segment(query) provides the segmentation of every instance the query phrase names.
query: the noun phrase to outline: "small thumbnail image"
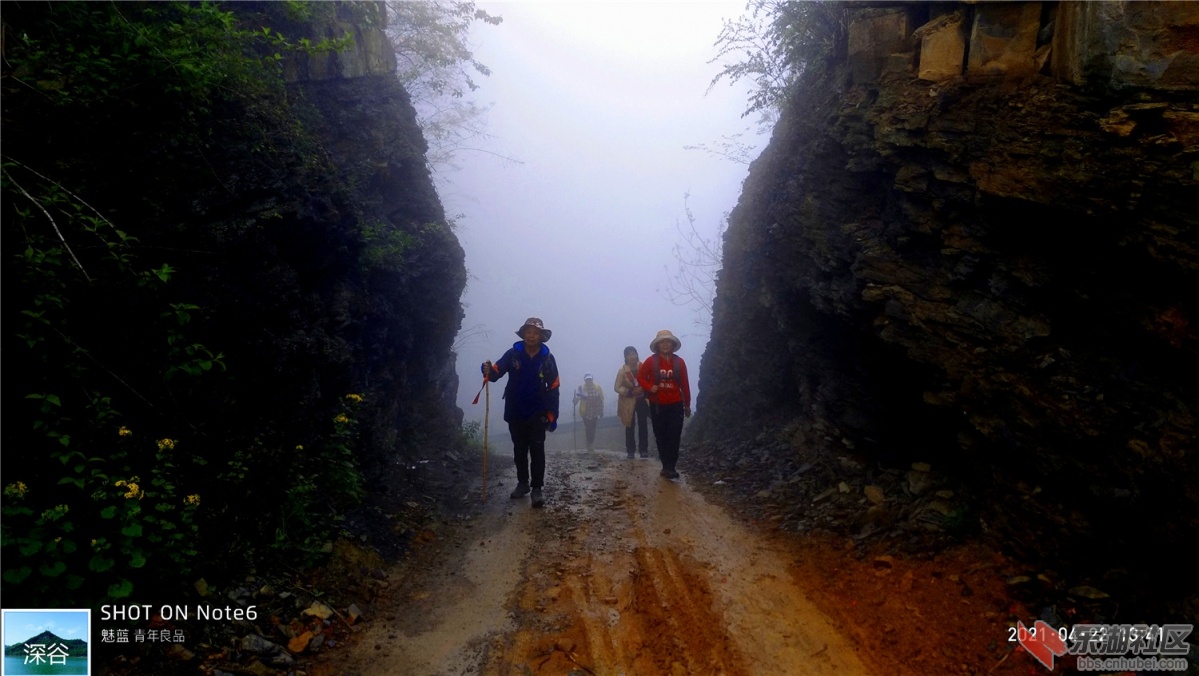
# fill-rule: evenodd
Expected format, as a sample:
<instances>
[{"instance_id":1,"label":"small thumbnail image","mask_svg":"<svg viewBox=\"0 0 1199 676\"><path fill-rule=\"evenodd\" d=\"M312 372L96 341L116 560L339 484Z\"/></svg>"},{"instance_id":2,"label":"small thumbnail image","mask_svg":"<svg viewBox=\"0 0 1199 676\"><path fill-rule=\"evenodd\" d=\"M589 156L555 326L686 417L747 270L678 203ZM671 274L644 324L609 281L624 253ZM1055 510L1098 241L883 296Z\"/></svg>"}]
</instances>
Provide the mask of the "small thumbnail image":
<instances>
[{"instance_id":1,"label":"small thumbnail image","mask_svg":"<svg viewBox=\"0 0 1199 676\"><path fill-rule=\"evenodd\" d=\"M0 612L4 653L0 676L36 674L40 675L89 676L91 672L90 629L90 609L4 609Z\"/></svg>"}]
</instances>

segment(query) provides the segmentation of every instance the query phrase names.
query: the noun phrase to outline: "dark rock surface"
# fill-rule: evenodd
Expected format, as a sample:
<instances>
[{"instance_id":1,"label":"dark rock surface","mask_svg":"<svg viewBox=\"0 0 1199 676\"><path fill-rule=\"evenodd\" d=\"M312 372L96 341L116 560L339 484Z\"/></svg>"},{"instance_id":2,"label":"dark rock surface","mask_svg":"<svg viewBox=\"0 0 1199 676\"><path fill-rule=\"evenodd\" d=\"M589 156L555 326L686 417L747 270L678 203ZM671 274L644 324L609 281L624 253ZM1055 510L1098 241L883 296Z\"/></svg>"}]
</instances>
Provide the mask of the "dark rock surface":
<instances>
[{"instance_id":1,"label":"dark rock surface","mask_svg":"<svg viewBox=\"0 0 1199 676\"><path fill-rule=\"evenodd\" d=\"M758 478L744 490L770 492L807 505L854 463L856 499L864 485L902 484L913 462L926 463L947 479L958 503L947 515L1025 559L1075 567L1081 577L1126 590L1133 605L1184 598L1176 584L1181 563L1163 562L1153 542L1183 542L1199 534L1199 462L1196 458L1199 341L1193 318L1199 310L1199 228L1196 223L1195 128L1199 107L1178 93L1089 94L1044 77L980 86L951 82L934 85L896 74L869 85L850 85L844 67L835 67L795 96L764 153L753 165L740 201L730 217L698 412L688 441L712 462L755 464ZM857 534L871 519L858 510L834 518L838 527ZM782 509L782 519L798 529L815 525Z\"/></svg>"}]
</instances>

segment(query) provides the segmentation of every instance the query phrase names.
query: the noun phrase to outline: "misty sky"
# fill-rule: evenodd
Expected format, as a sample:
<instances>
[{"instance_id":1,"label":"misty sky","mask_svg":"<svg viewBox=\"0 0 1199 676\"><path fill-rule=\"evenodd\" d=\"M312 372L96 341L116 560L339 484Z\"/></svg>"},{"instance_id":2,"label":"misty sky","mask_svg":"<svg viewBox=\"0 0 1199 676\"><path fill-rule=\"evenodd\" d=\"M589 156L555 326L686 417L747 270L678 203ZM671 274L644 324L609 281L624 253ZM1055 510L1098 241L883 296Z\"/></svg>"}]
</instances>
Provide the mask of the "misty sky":
<instances>
[{"instance_id":1,"label":"misty sky","mask_svg":"<svg viewBox=\"0 0 1199 676\"><path fill-rule=\"evenodd\" d=\"M723 20L740 15L745 5L740 2L703 3L479 3L479 7L504 18L501 26L477 26L472 38L476 58L492 69L492 76L480 79L476 100L489 106L485 149L520 160L522 164L506 163L487 153L460 153L455 160L461 169L438 176L439 190L448 215L460 215L457 233L465 249L469 280L464 299L466 315L459 341L459 402L468 420L483 420L483 404L470 404L482 381L478 366L484 359L496 359L518 339L514 332L528 316L540 316L554 333L548 344L562 372L562 417L570 420L570 394L590 371L606 393L605 415L615 414L615 393L611 390L624 346L634 345L644 360L656 331L667 327L681 338L694 394L699 388L700 357L709 337L693 308L675 306L661 294L676 263L670 251L678 237L674 223L685 222L684 194L702 232L713 235L736 201L748 167L683 146L714 143L752 127L753 119L740 117L746 105L746 85L721 83L704 95L720 65L710 64ZM500 387L493 389L491 422L503 429ZM749 131L743 139L762 146L766 139Z\"/></svg>"}]
</instances>

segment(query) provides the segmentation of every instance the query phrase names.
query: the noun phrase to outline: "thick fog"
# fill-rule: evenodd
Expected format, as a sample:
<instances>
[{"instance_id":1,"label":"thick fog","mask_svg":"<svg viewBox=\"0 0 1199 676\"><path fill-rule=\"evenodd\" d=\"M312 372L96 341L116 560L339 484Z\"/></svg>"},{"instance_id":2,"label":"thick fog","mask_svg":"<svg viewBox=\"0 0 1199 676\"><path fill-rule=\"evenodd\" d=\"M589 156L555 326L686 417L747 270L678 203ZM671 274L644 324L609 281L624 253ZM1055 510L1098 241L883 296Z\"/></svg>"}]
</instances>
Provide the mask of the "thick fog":
<instances>
[{"instance_id":1,"label":"thick fog","mask_svg":"<svg viewBox=\"0 0 1199 676\"><path fill-rule=\"evenodd\" d=\"M684 146L719 143L723 137L746 132L743 139L761 146L767 139L746 131L754 120L740 117L746 106L746 86L721 83L704 95L720 65L711 63L723 20L741 14L745 3L479 3L479 7L504 18L500 26L479 25L472 34L475 57L493 70L473 96L490 110L480 150L458 152L454 170L438 167L437 183L448 215L456 216L469 274L463 330L458 339L459 402L468 420L483 420L483 404L470 405L482 381L478 364L498 357L518 339L514 333L527 317L538 316L554 334L549 342L562 374L562 416L569 421L570 394L590 371L606 392L605 415L615 414L613 383L626 344L635 346L644 360L656 331L668 328L680 337L694 395L699 390L700 358L708 340L709 319L692 306L677 306L666 297L669 275L678 267L671 250L679 238L675 223L686 223L684 195L702 234L712 238L736 202L748 166ZM491 422L501 421L500 387L493 386Z\"/></svg>"}]
</instances>

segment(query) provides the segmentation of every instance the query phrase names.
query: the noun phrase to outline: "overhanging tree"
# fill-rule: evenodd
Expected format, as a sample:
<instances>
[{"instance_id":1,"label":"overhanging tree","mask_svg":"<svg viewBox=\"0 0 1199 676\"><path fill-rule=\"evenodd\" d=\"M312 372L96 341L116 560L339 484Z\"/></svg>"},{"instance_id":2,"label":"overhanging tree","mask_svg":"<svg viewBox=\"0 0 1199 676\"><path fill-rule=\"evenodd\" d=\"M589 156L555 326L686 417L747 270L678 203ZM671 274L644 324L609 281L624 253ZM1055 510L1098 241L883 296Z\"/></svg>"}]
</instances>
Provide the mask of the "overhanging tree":
<instances>
[{"instance_id":1,"label":"overhanging tree","mask_svg":"<svg viewBox=\"0 0 1199 676\"><path fill-rule=\"evenodd\" d=\"M808 70L822 63L832 55L845 35L846 9L843 2L808 2L792 0L749 0L746 13L734 20L726 20L716 43L719 52L710 62L723 62L723 69L710 81L709 90L724 79L731 83L748 78L753 86L744 116L757 112L764 114L763 120L773 122L781 105L794 90L796 82Z\"/></svg>"},{"instance_id":2,"label":"overhanging tree","mask_svg":"<svg viewBox=\"0 0 1199 676\"><path fill-rule=\"evenodd\" d=\"M477 8L474 2L457 0L433 0L418 2L393 0L387 3L388 17L387 32L397 56L397 74L411 97L418 121L428 144L427 160L432 169L454 168L454 156L463 151L483 152L511 162L515 160L479 146L479 142L486 139L486 114L489 108L479 105L468 96L480 88L475 78L490 76L491 70L475 57L469 42L471 28L480 23L497 27L503 19Z\"/></svg>"}]
</instances>

